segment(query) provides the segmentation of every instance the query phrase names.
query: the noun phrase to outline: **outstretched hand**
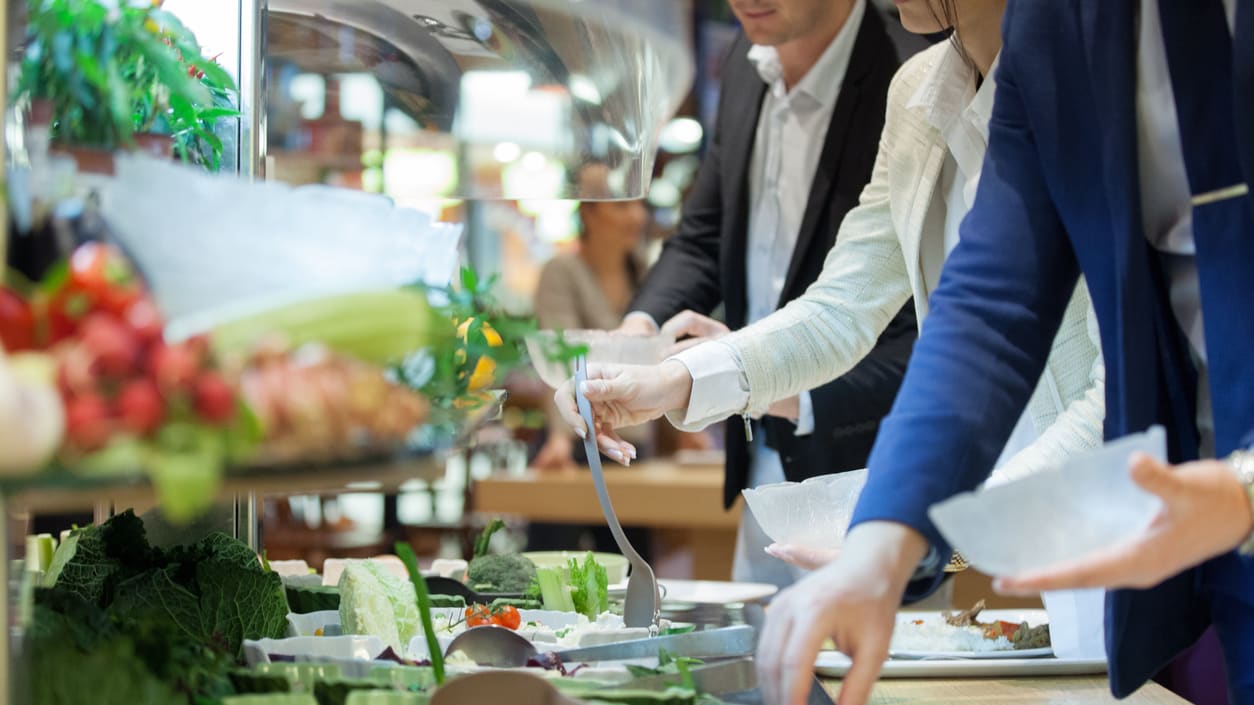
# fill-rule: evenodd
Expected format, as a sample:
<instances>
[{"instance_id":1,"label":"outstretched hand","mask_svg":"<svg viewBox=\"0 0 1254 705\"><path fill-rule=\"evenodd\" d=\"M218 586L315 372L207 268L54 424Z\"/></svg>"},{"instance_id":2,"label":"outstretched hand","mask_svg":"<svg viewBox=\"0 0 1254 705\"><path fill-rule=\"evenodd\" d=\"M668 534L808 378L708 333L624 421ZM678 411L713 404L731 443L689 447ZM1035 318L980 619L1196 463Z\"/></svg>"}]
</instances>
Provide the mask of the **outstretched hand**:
<instances>
[{"instance_id":1,"label":"outstretched hand","mask_svg":"<svg viewBox=\"0 0 1254 705\"><path fill-rule=\"evenodd\" d=\"M1145 588L1155 585L1184 570L1239 546L1254 528L1254 518L1247 495L1234 473L1220 460L1203 460L1173 467L1142 454L1137 454L1129 461L1132 478L1139 486L1161 498L1162 508L1146 531L1135 538L1072 561L1016 576L999 578L993 585L1000 593L1032 595L1041 591L1098 587L1115 588Z\"/></svg>"},{"instance_id":2,"label":"outstretched hand","mask_svg":"<svg viewBox=\"0 0 1254 705\"><path fill-rule=\"evenodd\" d=\"M590 364L581 391L591 404L596 427L589 430L581 417L576 403L573 380L568 380L556 391L554 398L557 409L562 418L583 439L590 432L594 434L600 451L612 459L625 465L637 456L635 447L618 437L617 429L641 424L659 418L669 411L686 406L691 390L691 376L681 362L667 361L658 365L644 366L599 364Z\"/></svg>"}]
</instances>

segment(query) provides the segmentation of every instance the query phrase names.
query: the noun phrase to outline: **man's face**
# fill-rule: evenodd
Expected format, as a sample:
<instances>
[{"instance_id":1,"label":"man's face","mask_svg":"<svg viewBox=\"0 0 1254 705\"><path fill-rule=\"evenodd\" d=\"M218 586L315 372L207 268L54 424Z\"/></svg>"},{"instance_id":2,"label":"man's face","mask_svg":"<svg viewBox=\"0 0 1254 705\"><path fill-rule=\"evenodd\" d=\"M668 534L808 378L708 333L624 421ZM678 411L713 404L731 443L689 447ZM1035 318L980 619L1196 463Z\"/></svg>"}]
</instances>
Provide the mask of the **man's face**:
<instances>
[{"instance_id":1,"label":"man's face","mask_svg":"<svg viewBox=\"0 0 1254 705\"><path fill-rule=\"evenodd\" d=\"M751 42L758 45L777 46L802 37L809 32L821 31L831 25L826 20L846 5L849 0L729 0L730 6Z\"/></svg>"}]
</instances>

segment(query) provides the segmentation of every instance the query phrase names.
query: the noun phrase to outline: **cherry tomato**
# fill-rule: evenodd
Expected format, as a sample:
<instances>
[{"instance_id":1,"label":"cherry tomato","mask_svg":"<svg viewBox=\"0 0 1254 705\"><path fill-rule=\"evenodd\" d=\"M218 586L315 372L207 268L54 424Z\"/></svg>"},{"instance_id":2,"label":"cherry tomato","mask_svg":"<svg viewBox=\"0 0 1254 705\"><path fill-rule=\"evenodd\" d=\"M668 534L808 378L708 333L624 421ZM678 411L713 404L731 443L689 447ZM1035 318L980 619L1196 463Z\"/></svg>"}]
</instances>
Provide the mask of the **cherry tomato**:
<instances>
[{"instance_id":1,"label":"cherry tomato","mask_svg":"<svg viewBox=\"0 0 1254 705\"><path fill-rule=\"evenodd\" d=\"M30 305L20 296L8 288L0 288L0 343L6 351L15 352L35 348L35 319Z\"/></svg>"},{"instance_id":2,"label":"cherry tomato","mask_svg":"<svg viewBox=\"0 0 1254 705\"><path fill-rule=\"evenodd\" d=\"M492 615L492 623L513 630L517 630L521 624L521 617L519 612L516 607L507 605L494 609Z\"/></svg>"},{"instance_id":3,"label":"cherry tomato","mask_svg":"<svg viewBox=\"0 0 1254 705\"><path fill-rule=\"evenodd\" d=\"M492 624L492 613L486 605L476 604L467 608L465 612L467 627L483 626Z\"/></svg>"},{"instance_id":4,"label":"cherry tomato","mask_svg":"<svg viewBox=\"0 0 1254 705\"><path fill-rule=\"evenodd\" d=\"M107 244L96 242L87 242L76 249L70 257L70 272L69 283L71 288L87 292L98 301L103 301L116 294L111 291L133 289L136 293L125 302L131 303L138 295L138 285L128 262L117 249ZM118 296L119 300L127 299L127 296Z\"/></svg>"}]
</instances>

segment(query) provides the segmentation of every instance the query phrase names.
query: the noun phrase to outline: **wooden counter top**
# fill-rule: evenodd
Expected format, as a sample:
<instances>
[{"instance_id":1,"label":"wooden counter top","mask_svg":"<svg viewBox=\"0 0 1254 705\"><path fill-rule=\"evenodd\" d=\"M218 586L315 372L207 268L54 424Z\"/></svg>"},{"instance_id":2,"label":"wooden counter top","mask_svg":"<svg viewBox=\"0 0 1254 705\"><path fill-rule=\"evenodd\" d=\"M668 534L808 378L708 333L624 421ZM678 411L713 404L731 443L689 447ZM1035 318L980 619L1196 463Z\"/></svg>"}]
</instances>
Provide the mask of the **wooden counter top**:
<instances>
[{"instance_id":1,"label":"wooden counter top","mask_svg":"<svg viewBox=\"0 0 1254 705\"><path fill-rule=\"evenodd\" d=\"M885 679L876 683L869 705L1087 705L1094 704L1147 705L1187 705L1187 701L1154 683L1149 683L1127 699L1118 702L1110 693L1107 679L1103 676L997 679ZM839 690L839 680L824 680L825 687L834 700Z\"/></svg>"},{"instance_id":2,"label":"wooden counter top","mask_svg":"<svg viewBox=\"0 0 1254 705\"><path fill-rule=\"evenodd\" d=\"M605 466L607 485L618 517L624 525L640 525L658 528L735 530L740 519L741 501L726 511L722 505L724 471L722 466L700 465L681 465L664 461L649 461L626 468ZM474 502L476 511L510 514L538 521L581 523L599 523L603 520L589 470L546 472L530 471L520 476L496 476L475 481Z\"/></svg>"}]
</instances>

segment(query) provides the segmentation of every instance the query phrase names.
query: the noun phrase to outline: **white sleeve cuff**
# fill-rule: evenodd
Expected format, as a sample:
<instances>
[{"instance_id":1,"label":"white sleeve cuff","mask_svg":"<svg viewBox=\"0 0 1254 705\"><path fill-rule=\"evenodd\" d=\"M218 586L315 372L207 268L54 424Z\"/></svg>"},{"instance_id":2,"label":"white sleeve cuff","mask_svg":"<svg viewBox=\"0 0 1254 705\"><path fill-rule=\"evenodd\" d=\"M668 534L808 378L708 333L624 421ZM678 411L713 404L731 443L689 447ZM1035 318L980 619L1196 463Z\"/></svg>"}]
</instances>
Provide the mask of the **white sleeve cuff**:
<instances>
[{"instance_id":1,"label":"white sleeve cuff","mask_svg":"<svg viewBox=\"0 0 1254 705\"><path fill-rule=\"evenodd\" d=\"M666 416L674 426L685 431L697 431L743 410L749 399L747 378L739 366L733 350L730 346L718 341L710 341L683 351L669 359L678 361L687 368L692 379L692 389L687 410L671 413Z\"/></svg>"},{"instance_id":2,"label":"white sleeve cuff","mask_svg":"<svg viewBox=\"0 0 1254 705\"><path fill-rule=\"evenodd\" d=\"M799 414L796 424L795 436L808 436L814 432L815 424L811 395L809 391L804 391L799 394Z\"/></svg>"},{"instance_id":3,"label":"white sleeve cuff","mask_svg":"<svg viewBox=\"0 0 1254 705\"><path fill-rule=\"evenodd\" d=\"M659 331L660 327L656 320L649 313L642 311L633 311L626 314L623 319L624 322L631 319L640 319L648 322L652 327L655 333Z\"/></svg>"}]
</instances>

